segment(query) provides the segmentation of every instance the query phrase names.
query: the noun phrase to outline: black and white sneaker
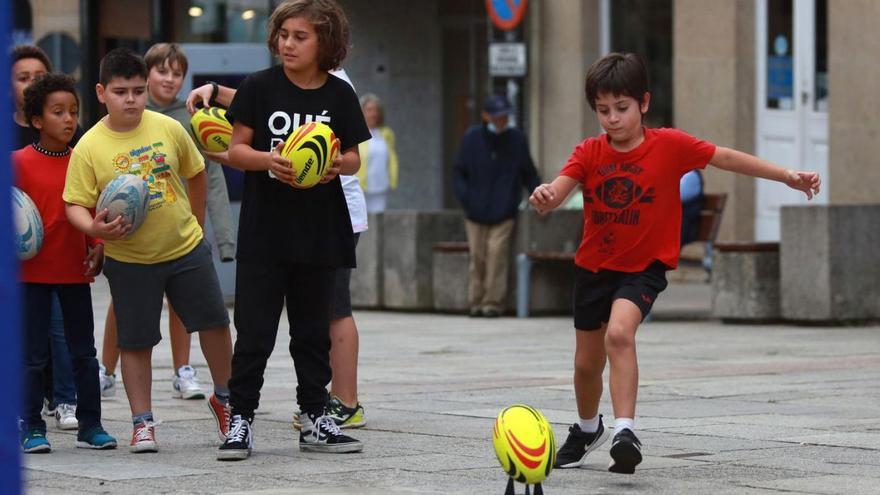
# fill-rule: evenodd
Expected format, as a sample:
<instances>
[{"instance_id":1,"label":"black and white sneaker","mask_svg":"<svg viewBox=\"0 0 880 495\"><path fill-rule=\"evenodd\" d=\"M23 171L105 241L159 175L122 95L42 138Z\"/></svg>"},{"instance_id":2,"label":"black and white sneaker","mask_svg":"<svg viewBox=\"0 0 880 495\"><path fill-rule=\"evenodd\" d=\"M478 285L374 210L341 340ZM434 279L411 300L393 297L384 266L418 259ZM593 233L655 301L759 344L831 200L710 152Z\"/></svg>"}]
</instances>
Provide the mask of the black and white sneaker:
<instances>
[{"instance_id":1,"label":"black and white sneaker","mask_svg":"<svg viewBox=\"0 0 880 495\"><path fill-rule=\"evenodd\" d=\"M573 468L580 467L583 463L587 454L595 450L606 441L609 435L603 424L601 414L600 417L599 426L596 432L590 433L583 432L578 424L573 424L569 429L569 434L565 442L557 453L554 468Z\"/></svg>"},{"instance_id":2,"label":"black and white sneaker","mask_svg":"<svg viewBox=\"0 0 880 495\"><path fill-rule=\"evenodd\" d=\"M228 432L225 442L220 446L217 456L217 460L243 460L248 458L252 450L253 444L253 436L252 427L249 420L240 415L233 415L230 420Z\"/></svg>"},{"instance_id":3,"label":"black and white sneaker","mask_svg":"<svg viewBox=\"0 0 880 495\"><path fill-rule=\"evenodd\" d=\"M630 429L625 428L614 436L610 452L612 459L608 469L611 472L626 474L633 474L637 465L642 461L641 448L641 443L635 435Z\"/></svg>"},{"instance_id":4,"label":"black and white sneaker","mask_svg":"<svg viewBox=\"0 0 880 495\"><path fill-rule=\"evenodd\" d=\"M316 416L309 414L301 414L302 424L300 435L300 450L307 452L340 453L346 453L359 452L363 450L363 444L357 440L341 433L339 426L335 422L332 417L324 415Z\"/></svg>"}]
</instances>

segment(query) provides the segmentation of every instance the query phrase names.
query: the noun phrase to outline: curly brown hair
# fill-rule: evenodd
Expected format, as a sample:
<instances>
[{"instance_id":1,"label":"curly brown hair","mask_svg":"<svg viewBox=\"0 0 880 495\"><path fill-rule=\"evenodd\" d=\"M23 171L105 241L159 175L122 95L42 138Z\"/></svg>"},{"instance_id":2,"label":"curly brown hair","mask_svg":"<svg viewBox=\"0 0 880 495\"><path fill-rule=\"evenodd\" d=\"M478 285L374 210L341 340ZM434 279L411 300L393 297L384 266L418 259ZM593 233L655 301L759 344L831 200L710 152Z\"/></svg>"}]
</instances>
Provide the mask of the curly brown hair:
<instances>
[{"instance_id":1,"label":"curly brown hair","mask_svg":"<svg viewBox=\"0 0 880 495\"><path fill-rule=\"evenodd\" d=\"M341 6L334 0L294 0L284 2L278 5L268 20L267 30L269 31L267 42L270 51L275 57L279 55L277 48L279 32L284 21L293 17L303 17L313 26L318 37L319 47L317 59L319 70L328 71L339 68L347 55L350 47L350 34L348 20Z\"/></svg>"},{"instance_id":2,"label":"curly brown hair","mask_svg":"<svg viewBox=\"0 0 880 495\"><path fill-rule=\"evenodd\" d=\"M34 117L38 117L43 115L45 104L50 94L60 91L72 93L79 105L79 99L76 90L76 83L74 79L68 75L57 73L48 73L39 77L32 83L25 88L23 109L26 120L31 127L33 127L32 121Z\"/></svg>"}]
</instances>

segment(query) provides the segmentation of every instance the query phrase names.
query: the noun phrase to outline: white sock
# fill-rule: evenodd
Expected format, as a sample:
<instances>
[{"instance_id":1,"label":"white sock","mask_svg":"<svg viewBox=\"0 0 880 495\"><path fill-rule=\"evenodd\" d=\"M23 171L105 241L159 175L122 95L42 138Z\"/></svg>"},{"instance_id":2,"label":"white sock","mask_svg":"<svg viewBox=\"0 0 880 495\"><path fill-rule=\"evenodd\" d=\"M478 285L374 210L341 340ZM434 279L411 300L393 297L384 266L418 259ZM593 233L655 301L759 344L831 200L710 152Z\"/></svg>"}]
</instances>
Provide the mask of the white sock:
<instances>
[{"instance_id":1,"label":"white sock","mask_svg":"<svg viewBox=\"0 0 880 495\"><path fill-rule=\"evenodd\" d=\"M599 427L600 421L600 416L597 414L595 417L588 419L579 418L579 426L582 432L589 433L593 433L597 431Z\"/></svg>"},{"instance_id":2,"label":"white sock","mask_svg":"<svg viewBox=\"0 0 880 495\"><path fill-rule=\"evenodd\" d=\"M616 418L615 433L620 433L624 429L629 429L634 432L634 418Z\"/></svg>"}]
</instances>

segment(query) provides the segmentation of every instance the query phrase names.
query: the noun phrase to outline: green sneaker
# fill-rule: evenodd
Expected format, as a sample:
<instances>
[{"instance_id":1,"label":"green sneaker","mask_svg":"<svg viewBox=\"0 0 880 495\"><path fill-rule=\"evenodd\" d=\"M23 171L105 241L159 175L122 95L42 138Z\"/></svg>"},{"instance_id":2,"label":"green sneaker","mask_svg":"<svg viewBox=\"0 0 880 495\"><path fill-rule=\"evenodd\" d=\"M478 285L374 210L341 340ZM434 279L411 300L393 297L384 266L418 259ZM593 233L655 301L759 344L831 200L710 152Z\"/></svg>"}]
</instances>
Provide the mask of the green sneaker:
<instances>
[{"instance_id":1,"label":"green sneaker","mask_svg":"<svg viewBox=\"0 0 880 495\"><path fill-rule=\"evenodd\" d=\"M355 407L347 407L336 395L331 395L325 406L325 415L331 417L339 428L343 429L352 428L359 428L366 425L364 407L358 402ZM296 410L293 416L293 427L297 430L301 430L302 424L300 417L302 411Z\"/></svg>"},{"instance_id":2,"label":"green sneaker","mask_svg":"<svg viewBox=\"0 0 880 495\"><path fill-rule=\"evenodd\" d=\"M347 407L337 396L331 396L325 407L325 415L331 417L338 426L343 429L348 428L359 428L365 426L366 424L363 406L359 402L353 407Z\"/></svg>"},{"instance_id":3,"label":"green sneaker","mask_svg":"<svg viewBox=\"0 0 880 495\"><path fill-rule=\"evenodd\" d=\"M47 453L51 451L51 445L46 437L46 433L44 430L36 428L29 428L21 439L21 445L24 453Z\"/></svg>"},{"instance_id":4,"label":"green sneaker","mask_svg":"<svg viewBox=\"0 0 880 495\"><path fill-rule=\"evenodd\" d=\"M117 446L117 442L115 438L110 435L100 426L95 426L83 432L79 432L77 436L76 447L81 448L96 449L100 450L109 449L115 449Z\"/></svg>"}]
</instances>

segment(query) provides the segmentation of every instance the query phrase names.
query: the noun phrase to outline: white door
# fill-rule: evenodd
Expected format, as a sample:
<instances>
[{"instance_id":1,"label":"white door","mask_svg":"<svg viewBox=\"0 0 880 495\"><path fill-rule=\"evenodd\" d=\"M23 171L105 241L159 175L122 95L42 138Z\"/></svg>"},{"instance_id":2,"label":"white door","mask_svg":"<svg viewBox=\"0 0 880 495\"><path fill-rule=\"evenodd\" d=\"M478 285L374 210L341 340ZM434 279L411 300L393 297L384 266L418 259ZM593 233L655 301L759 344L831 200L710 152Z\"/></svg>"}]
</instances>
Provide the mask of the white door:
<instances>
[{"instance_id":1,"label":"white door","mask_svg":"<svg viewBox=\"0 0 880 495\"><path fill-rule=\"evenodd\" d=\"M757 126L756 155L785 167L819 172L823 182L823 192L813 202L828 203L828 128L827 109L828 105L827 68L827 0L756 0L757 94ZM756 180L756 239L760 241L777 241L780 237L780 206L804 204L808 201L802 193L792 190L780 183L764 180Z\"/></svg>"}]
</instances>

